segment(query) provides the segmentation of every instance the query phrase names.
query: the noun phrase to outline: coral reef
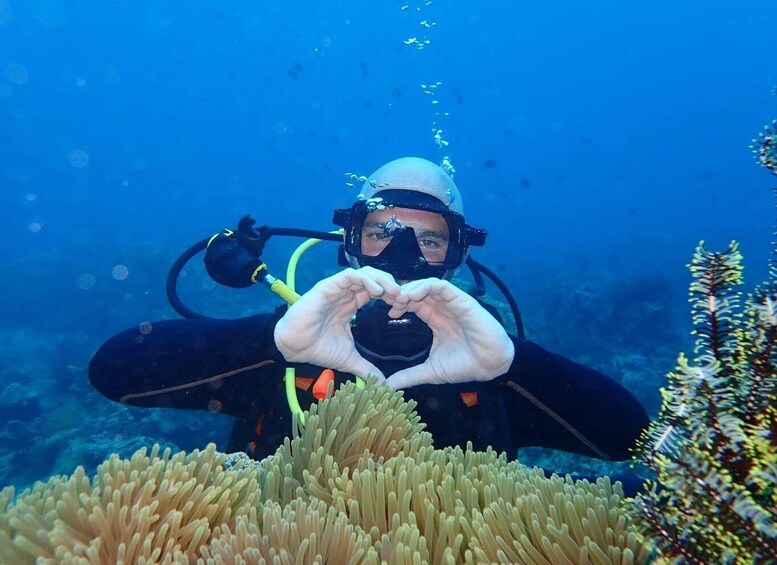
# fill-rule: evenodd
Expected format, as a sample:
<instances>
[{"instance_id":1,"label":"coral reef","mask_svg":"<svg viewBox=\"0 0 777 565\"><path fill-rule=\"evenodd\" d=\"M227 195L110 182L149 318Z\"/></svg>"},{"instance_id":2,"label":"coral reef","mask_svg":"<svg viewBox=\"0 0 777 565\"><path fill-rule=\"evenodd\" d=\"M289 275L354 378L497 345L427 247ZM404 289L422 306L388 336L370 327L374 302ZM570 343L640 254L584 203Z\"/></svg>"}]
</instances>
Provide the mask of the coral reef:
<instances>
[{"instance_id":1,"label":"coral reef","mask_svg":"<svg viewBox=\"0 0 777 565\"><path fill-rule=\"evenodd\" d=\"M565 563L643 563L648 554L620 509L623 495L619 485L600 478L596 484L559 477L545 478L540 470L528 468L495 453L456 448L435 449L413 409L400 393L372 384L362 389L350 382L311 408L304 427L296 421L294 432L272 456L259 463L218 453L213 445L190 454L140 450L126 461L115 455L101 465L91 481L80 467L71 477L57 476L15 497L12 487L0 492L0 562L17 563L293 563L443 563L466 562Z\"/></svg>"},{"instance_id":2,"label":"coral reef","mask_svg":"<svg viewBox=\"0 0 777 565\"><path fill-rule=\"evenodd\" d=\"M637 458L656 471L659 481L629 504L635 521L666 558L682 563L777 563L777 403L777 245L774 250L767 280L742 301L742 257L735 241L724 252L711 252L701 242L690 265L693 281L690 287L695 343L693 362L682 355L663 392L663 403L658 419L652 423L641 439ZM757 151L762 164L776 174L774 130L766 130Z\"/></svg>"}]
</instances>

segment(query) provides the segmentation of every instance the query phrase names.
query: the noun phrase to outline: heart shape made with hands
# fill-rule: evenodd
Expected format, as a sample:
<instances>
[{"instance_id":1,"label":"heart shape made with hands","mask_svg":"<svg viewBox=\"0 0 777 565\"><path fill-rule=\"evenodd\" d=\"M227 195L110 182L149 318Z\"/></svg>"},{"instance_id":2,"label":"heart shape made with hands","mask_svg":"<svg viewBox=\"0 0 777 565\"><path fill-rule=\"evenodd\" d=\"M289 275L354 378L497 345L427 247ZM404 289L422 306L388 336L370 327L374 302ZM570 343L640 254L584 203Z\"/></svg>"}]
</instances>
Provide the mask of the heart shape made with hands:
<instances>
[{"instance_id":1,"label":"heart shape made with hands","mask_svg":"<svg viewBox=\"0 0 777 565\"><path fill-rule=\"evenodd\" d=\"M514 344L500 323L471 296L446 280L431 278L411 282L402 286L400 294L394 297L389 316L397 317L408 311L414 313L432 329L433 341L428 359L420 364L397 372L387 379L387 384L397 389L424 384L434 384L488 381L507 372L513 360L515 352Z\"/></svg>"},{"instance_id":2,"label":"heart shape made with hands","mask_svg":"<svg viewBox=\"0 0 777 565\"><path fill-rule=\"evenodd\" d=\"M503 327L473 298L449 282L438 279L424 279L399 286L390 274L370 267L358 269L347 269L319 282L291 306L275 327L274 336L276 346L286 361L309 363L361 376L372 375L385 378L382 372L356 350L350 326L352 316L372 299L381 299L392 307L389 312L389 317L398 318L406 312L413 312L432 329L433 343L427 360L420 364L397 372L385 380L395 390L418 385L490 380L508 371L514 356L514 346Z\"/></svg>"}]
</instances>

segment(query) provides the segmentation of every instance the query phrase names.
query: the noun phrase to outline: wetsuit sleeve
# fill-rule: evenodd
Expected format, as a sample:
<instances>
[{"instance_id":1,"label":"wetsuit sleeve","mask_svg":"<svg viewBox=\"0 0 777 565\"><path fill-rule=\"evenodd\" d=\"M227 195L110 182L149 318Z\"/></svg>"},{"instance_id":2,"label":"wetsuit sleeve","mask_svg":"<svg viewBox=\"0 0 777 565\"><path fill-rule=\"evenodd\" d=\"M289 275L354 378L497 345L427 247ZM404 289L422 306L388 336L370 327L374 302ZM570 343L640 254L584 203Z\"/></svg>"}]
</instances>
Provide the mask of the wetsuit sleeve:
<instances>
[{"instance_id":1,"label":"wetsuit sleeve","mask_svg":"<svg viewBox=\"0 0 777 565\"><path fill-rule=\"evenodd\" d=\"M215 410L234 415L243 415L246 391L252 391L251 397L261 396L263 378L269 374L268 368L283 363L283 357L274 345L273 330L281 314L262 314L234 320L204 319L170 320L141 325L116 335L101 346L90 362L89 377L93 386L106 397L119 402L146 407L167 407Z\"/></svg>"},{"instance_id":2,"label":"wetsuit sleeve","mask_svg":"<svg viewBox=\"0 0 777 565\"><path fill-rule=\"evenodd\" d=\"M640 433L649 424L649 417L640 402L623 386L601 373L551 352L528 340L512 337L515 347L515 357L509 372L498 380L506 387L505 396L513 441L516 447L537 446L563 450L603 459L620 460L628 459Z\"/></svg>"}]
</instances>

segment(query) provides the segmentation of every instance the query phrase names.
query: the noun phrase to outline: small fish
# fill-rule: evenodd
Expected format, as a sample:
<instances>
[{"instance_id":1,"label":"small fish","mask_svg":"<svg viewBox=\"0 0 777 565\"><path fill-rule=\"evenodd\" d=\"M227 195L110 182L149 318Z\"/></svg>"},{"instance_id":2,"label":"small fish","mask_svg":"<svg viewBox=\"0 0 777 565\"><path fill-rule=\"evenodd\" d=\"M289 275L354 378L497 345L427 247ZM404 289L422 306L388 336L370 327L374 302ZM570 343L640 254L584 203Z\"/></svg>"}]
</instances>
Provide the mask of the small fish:
<instances>
[{"instance_id":1,"label":"small fish","mask_svg":"<svg viewBox=\"0 0 777 565\"><path fill-rule=\"evenodd\" d=\"M300 63L296 63L292 65L292 67L287 71L287 75L291 78L297 81L299 74L303 71L303 67Z\"/></svg>"},{"instance_id":2,"label":"small fish","mask_svg":"<svg viewBox=\"0 0 777 565\"><path fill-rule=\"evenodd\" d=\"M531 188L531 183L528 179L524 178L522 178L520 182L523 187L528 189Z\"/></svg>"},{"instance_id":3,"label":"small fish","mask_svg":"<svg viewBox=\"0 0 777 565\"><path fill-rule=\"evenodd\" d=\"M460 105L464 103L464 98L460 91L455 85L453 88L453 92L456 103Z\"/></svg>"},{"instance_id":4,"label":"small fish","mask_svg":"<svg viewBox=\"0 0 777 565\"><path fill-rule=\"evenodd\" d=\"M494 159L487 159L487 160L483 162L482 166L485 168L491 168L495 167L497 163Z\"/></svg>"}]
</instances>

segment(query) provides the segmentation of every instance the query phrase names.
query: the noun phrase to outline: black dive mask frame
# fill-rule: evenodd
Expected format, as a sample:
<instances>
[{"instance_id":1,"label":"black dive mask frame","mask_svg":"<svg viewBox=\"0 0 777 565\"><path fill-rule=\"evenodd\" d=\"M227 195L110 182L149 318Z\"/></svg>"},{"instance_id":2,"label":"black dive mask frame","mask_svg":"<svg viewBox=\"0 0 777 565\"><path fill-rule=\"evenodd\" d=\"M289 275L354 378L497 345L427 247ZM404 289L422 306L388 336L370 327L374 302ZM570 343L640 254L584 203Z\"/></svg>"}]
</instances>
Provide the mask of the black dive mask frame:
<instances>
[{"instance_id":1,"label":"black dive mask frame","mask_svg":"<svg viewBox=\"0 0 777 565\"><path fill-rule=\"evenodd\" d=\"M349 208L334 210L333 223L345 229L344 241L339 254L339 263L344 266L350 265L349 257L355 258L359 266L371 266L390 273L398 280L415 280L432 277L443 278L465 264L470 246L481 246L485 244L486 231L468 226L461 214L451 211L438 199L428 194L402 189L388 189L377 192L373 197L360 200ZM392 240L376 257L362 253L361 241L363 224L368 214L374 211L404 208L425 211L441 215L447 223L449 234L448 248L445 259L442 263L431 263L426 260L417 242L413 227L398 227L392 233Z\"/></svg>"}]
</instances>

